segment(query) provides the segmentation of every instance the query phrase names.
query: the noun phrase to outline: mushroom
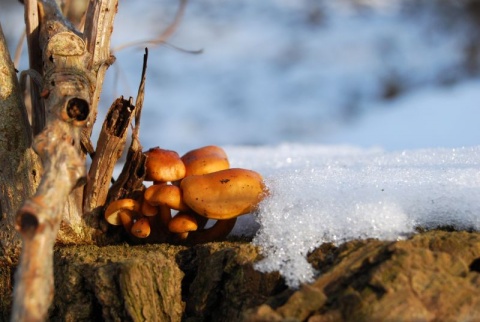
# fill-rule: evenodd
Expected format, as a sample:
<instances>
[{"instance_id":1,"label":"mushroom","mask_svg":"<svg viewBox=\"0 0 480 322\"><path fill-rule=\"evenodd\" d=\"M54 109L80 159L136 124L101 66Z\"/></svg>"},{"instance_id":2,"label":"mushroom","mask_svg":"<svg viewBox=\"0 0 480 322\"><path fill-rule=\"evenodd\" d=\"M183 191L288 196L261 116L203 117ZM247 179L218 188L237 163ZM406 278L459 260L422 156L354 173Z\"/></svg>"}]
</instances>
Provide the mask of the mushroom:
<instances>
[{"instance_id":1,"label":"mushroom","mask_svg":"<svg viewBox=\"0 0 480 322\"><path fill-rule=\"evenodd\" d=\"M183 196L183 201L198 214L208 218L220 220L233 218L253 211L266 194L265 186L261 175L254 171L245 169L234 168L202 175L194 175L185 177L182 181L180 186Z\"/></svg>"},{"instance_id":2,"label":"mushroom","mask_svg":"<svg viewBox=\"0 0 480 322\"><path fill-rule=\"evenodd\" d=\"M158 207L152 205L143 198L142 197L141 208L141 213L145 216L150 217L148 216L153 216L157 215L159 211L158 208Z\"/></svg>"},{"instance_id":3,"label":"mushroom","mask_svg":"<svg viewBox=\"0 0 480 322\"><path fill-rule=\"evenodd\" d=\"M221 240L227 236L231 232L234 227L238 217L233 218L224 220L218 220L212 227L202 230L198 230L193 232L189 234L187 238L187 242L193 244L204 243Z\"/></svg>"},{"instance_id":4,"label":"mushroom","mask_svg":"<svg viewBox=\"0 0 480 322\"><path fill-rule=\"evenodd\" d=\"M180 180L185 176L185 166L177 152L156 147L144 152L147 157L145 165L146 171L145 181L166 182Z\"/></svg>"},{"instance_id":5,"label":"mushroom","mask_svg":"<svg viewBox=\"0 0 480 322\"><path fill-rule=\"evenodd\" d=\"M176 233L179 238L183 239L187 238L189 232L196 231L198 227L197 221L193 215L187 212L179 212L171 219L168 225L169 232Z\"/></svg>"},{"instance_id":6,"label":"mushroom","mask_svg":"<svg viewBox=\"0 0 480 322\"><path fill-rule=\"evenodd\" d=\"M121 199L114 201L108 205L105 211L104 215L105 219L109 224L114 225L122 225L122 222L119 216L119 212L122 210L128 210L134 212L140 212L140 204L134 199L127 198L125 199Z\"/></svg>"},{"instance_id":7,"label":"mushroom","mask_svg":"<svg viewBox=\"0 0 480 322\"><path fill-rule=\"evenodd\" d=\"M144 194L144 198L150 205L155 206L166 206L170 208L175 210L184 211L189 209L187 205L183 202L181 190L178 186L164 183L162 184L156 184L149 187L145 190Z\"/></svg>"},{"instance_id":8,"label":"mushroom","mask_svg":"<svg viewBox=\"0 0 480 322\"><path fill-rule=\"evenodd\" d=\"M124 228L127 232L130 232L133 225L134 215L133 211L126 209L121 209L118 213L118 217L120 220Z\"/></svg>"},{"instance_id":9,"label":"mushroom","mask_svg":"<svg viewBox=\"0 0 480 322\"><path fill-rule=\"evenodd\" d=\"M225 151L220 147L211 145L192 150L183 155L181 159L185 165L186 171L185 176L205 174L227 169L230 167L227 155Z\"/></svg>"},{"instance_id":10,"label":"mushroom","mask_svg":"<svg viewBox=\"0 0 480 322\"><path fill-rule=\"evenodd\" d=\"M160 221L165 228L167 228L170 221L172 219L171 214L171 210L169 207L160 205L162 206L159 206L159 211L158 216L160 220Z\"/></svg>"},{"instance_id":11,"label":"mushroom","mask_svg":"<svg viewBox=\"0 0 480 322\"><path fill-rule=\"evenodd\" d=\"M131 232L135 237L141 238L145 238L149 236L151 231L150 223L148 219L148 217L143 217L139 219L132 225Z\"/></svg>"}]
</instances>

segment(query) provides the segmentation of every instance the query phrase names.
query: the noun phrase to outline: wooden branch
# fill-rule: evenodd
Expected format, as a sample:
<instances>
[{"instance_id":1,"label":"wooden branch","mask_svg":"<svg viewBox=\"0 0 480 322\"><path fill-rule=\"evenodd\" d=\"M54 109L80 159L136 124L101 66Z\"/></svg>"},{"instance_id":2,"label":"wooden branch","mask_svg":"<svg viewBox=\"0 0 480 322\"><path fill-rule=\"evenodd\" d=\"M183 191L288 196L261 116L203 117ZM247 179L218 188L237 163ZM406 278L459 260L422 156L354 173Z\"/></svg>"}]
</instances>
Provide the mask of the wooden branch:
<instances>
[{"instance_id":1,"label":"wooden branch","mask_svg":"<svg viewBox=\"0 0 480 322\"><path fill-rule=\"evenodd\" d=\"M94 149L90 139L92 131L97 115L99 101L105 75L107 68L114 62L114 58L110 53L110 40L113 27L114 18L117 11L118 0L90 0L89 6L86 13L87 19L82 37L85 44L88 55L88 59L85 63L84 70L92 72L92 84L93 92L90 98L90 113L81 134L82 155L85 159L85 153L93 155ZM97 218L91 214L86 214L83 208L85 196L86 198L84 187L79 187L69 195L65 209L64 225L60 231L57 240L64 243L88 243L95 242L102 238L98 225L99 223Z\"/></svg>"},{"instance_id":2,"label":"wooden branch","mask_svg":"<svg viewBox=\"0 0 480 322\"><path fill-rule=\"evenodd\" d=\"M79 128L74 129L62 120L48 120L48 126L35 140L35 148L42 157L45 173L34 197L26 202L19 212L17 219L17 229L23 237L23 248L20 263L15 275L14 303L12 311L11 321L44 321L53 296L53 248L62 218L63 208L68 195L76 184L85 174L84 165L78 151L78 144L72 144L78 141L80 134Z\"/></svg>"},{"instance_id":3,"label":"wooden branch","mask_svg":"<svg viewBox=\"0 0 480 322\"><path fill-rule=\"evenodd\" d=\"M119 177L109 190L106 205L112 201L128 197L132 197L142 191L144 188L143 182L145 177L145 165L146 157L142 150L139 138L140 124L141 114L143 106L147 64L148 58L148 49L145 49L145 52L140 85L138 90L135 109L135 126L132 132L132 140L127 155L126 161Z\"/></svg>"},{"instance_id":4,"label":"wooden branch","mask_svg":"<svg viewBox=\"0 0 480 322\"><path fill-rule=\"evenodd\" d=\"M82 140L85 146L89 144L94 122L97 116L97 107L100 100L100 96L106 71L111 64L115 61L115 57L110 54L110 42L114 19L117 12L118 0L99 0L95 1L91 0L87 12L83 38L86 43L87 50L91 56L87 69L95 71L96 75L95 91L93 95L91 104L94 108L89 116L88 124L83 131Z\"/></svg>"},{"instance_id":5,"label":"wooden branch","mask_svg":"<svg viewBox=\"0 0 480 322\"><path fill-rule=\"evenodd\" d=\"M78 187L85 183L85 156L81 151L82 129L91 127L92 114L96 114L99 91L97 85L101 84L108 63L99 61L92 65L92 54L89 50L96 41L92 38L87 37L90 48L86 45L82 35L74 29L72 25L64 19L54 0L40 0L39 5L39 45L42 50L43 69L41 73L43 77L42 97L47 109L46 127L35 137L33 147L42 160L44 173L37 191L33 197L26 202L18 212L16 226L22 237L23 248L15 278L14 301L12 313L12 321L43 321L46 317L53 294L53 247L63 219L71 230L78 229L82 230L82 198L83 187ZM108 36L102 39L109 39L113 21L113 17L109 23L100 24L108 31ZM97 1L89 3L94 7L108 1ZM65 213L65 207L70 210ZM97 30L96 36L100 35Z\"/></svg>"},{"instance_id":6,"label":"wooden branch","mask_svg":"<svg viewBox=\"0 0 480 322\"><path fill-rule=\"evenodd\" d=\"M134 115L135 108L132 99L126 100L121 97L116 100L112 105L107 114L101 130L96 149L88 175L88 180L85 189L84 211L87 215L98 208L102 210L106 201L111 179L115 165L124 150L125 146L128 129ZM99 216L96 211L93 216Z\"/></svg>"},{"instance_id":7,"label":"wooden branch","mask_svg":"<svg viewBox=\"0 0 480 322\"><path fill-rule=\"evenodd\" d=\"M20 237L15 230L15 214L26 199L33 195L35 189L38 184L41 170L39 159L31 148L32 135L26 110L23 105L15 70L5 40L2 29L0 24L0 110L1 116L0 121L0 212L2 220L0 222L0 240L1 246L0 253L5 259L16 260L20 251Z\"/></svg>"},{"instance_id":8,"label":"wooden branch","mask_svg":"<svg viewBox=\"0 0 480 322\"><path fill-rule=\"evenodd\" d=\"M41 75L42 71L42 56L39 41L39 17L38 13L37 0L25 0L24 4L25 8L24 15L25 15L26 31L29 59L29 64L30 68ZM30 105L32 116L32 127L34 135L40 133L45 125L45 107L40 97L39 87L34 81L30 81Z\"/></svg>"}]
</instances>

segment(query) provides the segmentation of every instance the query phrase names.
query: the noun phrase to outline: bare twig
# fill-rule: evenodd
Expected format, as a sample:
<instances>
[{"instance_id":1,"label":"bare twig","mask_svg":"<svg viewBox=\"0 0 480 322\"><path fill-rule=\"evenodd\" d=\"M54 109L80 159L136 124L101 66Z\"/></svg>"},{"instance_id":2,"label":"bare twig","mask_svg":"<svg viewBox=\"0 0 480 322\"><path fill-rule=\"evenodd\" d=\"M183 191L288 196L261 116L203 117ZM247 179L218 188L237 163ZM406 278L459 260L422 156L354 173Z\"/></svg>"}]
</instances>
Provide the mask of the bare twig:
<instances>
[{"instance_id":1,"label":"bare twig","mask_svg":"<svg viewBox=\"0 0 480 322\"><path fill-rule=\"evenodd\" d=\"M16 47L13 61L15 66L19 66L23 47L25 38L26 38L26 31L24 30L21 35L19 39Z\"/></svg>"},{"instance_id":2,"label":"bare twig","mask_svg":"<svg viewBox=\"0 0 480 322\"><path fill-rule=\"evenodd\" d=\"M119 51L126 48L130 47L143 46L157 46L163 44L167 45L179 50L191 53L197 54L202 52L202 50L191 51L179 48L165 42L171 37L176 30L183 17L187 4L187 0L180 0L179 6L173 21L157 38L140 41L129 42L116 47L111 50L114 52Z\"/></svg>"}]
</instances>

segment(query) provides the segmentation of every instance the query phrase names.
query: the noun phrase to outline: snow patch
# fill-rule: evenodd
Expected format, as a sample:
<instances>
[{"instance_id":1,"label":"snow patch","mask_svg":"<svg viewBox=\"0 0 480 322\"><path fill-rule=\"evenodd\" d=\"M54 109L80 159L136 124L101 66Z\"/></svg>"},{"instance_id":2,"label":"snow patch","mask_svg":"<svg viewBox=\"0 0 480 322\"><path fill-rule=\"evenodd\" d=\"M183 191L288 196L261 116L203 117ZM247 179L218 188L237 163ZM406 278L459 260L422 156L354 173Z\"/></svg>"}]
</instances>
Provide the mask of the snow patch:
<instances>
[{"instance_id":1,"label":"snow patch","mask_svg":"<svg viewBox=\"0 0 480 322\"><path fill-rule=\"evenodd\" d=\"M256 268L262 271L279 271L285 278L288 286L297 287L300 283L311 282L316 273L306 261L306 254L325 242L339 243L354 239L377 238L385 240L399 240L413 233L416 227L431 228L448 225L460 229L480 229L480 147L452 149L429 149L398 152L385 152L378 149L360 149L351 147L290 145L282 145L277 147L251 148L233 147L227 148L233 165L255 169L264 175L270 194L261 204L255 218L260 225L253 242L260 246L265 259L256 264Z\"/></svg>"}]
</instances>

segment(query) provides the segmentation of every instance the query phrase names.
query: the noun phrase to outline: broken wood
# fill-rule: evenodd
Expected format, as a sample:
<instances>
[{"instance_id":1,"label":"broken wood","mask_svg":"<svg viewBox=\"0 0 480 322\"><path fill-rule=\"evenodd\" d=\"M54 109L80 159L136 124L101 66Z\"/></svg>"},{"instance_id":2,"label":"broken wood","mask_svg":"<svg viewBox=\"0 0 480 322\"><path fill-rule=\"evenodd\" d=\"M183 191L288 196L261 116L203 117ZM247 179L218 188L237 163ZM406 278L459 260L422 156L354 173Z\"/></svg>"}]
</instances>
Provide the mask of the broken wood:
<instances>
[{"instance_id":1,"label":"broken wood","mask_svg":"<svg viewBox=\"0 0 480 322\"><path fill-rule=\"evenodd\" d=\"M116 100L110 108L105 118L99 137L96 150L93 156L88 176L89 178L85 187L84 213L88 214L98 209L102 211L106 201L109 188L115 165L123 152L126 142L129 127L134 113L135 107L131 98L127 101L122 97Z\"/></svg>"},{"instance_id":2,"label":"broken wood","mask_svg":"<svg viewBox=\"0 0 480 322\"><path fill-rule=\"evenodd\" d=\"M138 195L145 189L143 183L145 176L145 165L146 157L142 150L142 146L140 143L139 137L141 114L143 106L148 56L148 49L145 49L144 59L141 79L137 95L135 107L135 124L132 133L132 140L128 150L125 164L116 182L113 184L108 193L107 204L112 201Z\"/></svg>"}]
</instances>

